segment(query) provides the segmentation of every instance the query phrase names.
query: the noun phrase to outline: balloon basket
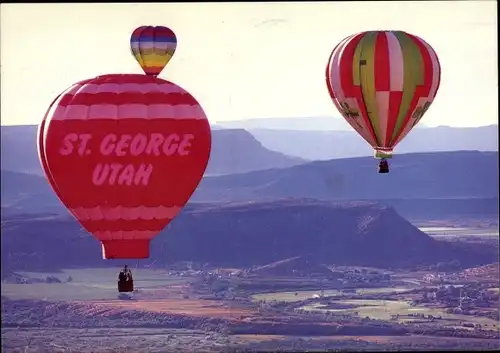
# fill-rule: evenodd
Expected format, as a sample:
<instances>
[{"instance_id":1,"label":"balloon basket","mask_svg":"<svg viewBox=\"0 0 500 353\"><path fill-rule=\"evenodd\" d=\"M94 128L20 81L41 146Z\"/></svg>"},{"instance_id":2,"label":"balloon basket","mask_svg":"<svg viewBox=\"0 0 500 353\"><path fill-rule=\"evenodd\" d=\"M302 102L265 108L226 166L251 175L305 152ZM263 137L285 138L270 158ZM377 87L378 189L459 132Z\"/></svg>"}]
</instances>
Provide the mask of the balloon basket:
<instances>
[{"instance_id":1,"label":"balloon basket","mask_svg":"<svg viewBox=\"0 0 500 353\"><path fill-rule=\"evenodd\" d=\"M132 292L134 291L134 287L133 280L127 280L125 281L118 281L118 292L122 293L125 292Z\"/></svg>"},{"instance_id":2,"label":"balloon basket","mask_svg":"<svg viewBox=\"0 0 500 353\"><path fill-rule=\"evenodd\" d=\"M378 172L380 174L384 174L389 173L389 166L388 162L384 159L379 163Z\"/></svg>"}]
</instances>

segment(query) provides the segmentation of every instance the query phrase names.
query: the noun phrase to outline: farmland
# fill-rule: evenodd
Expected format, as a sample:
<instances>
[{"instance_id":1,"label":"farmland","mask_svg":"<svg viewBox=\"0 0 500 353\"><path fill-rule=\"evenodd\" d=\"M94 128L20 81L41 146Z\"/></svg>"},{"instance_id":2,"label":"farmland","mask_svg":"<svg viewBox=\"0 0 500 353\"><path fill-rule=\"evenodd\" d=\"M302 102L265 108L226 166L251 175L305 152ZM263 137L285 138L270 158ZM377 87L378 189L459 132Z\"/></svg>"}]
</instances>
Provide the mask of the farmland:
<instances>
[{"instance_id":1,"label":"farmland","mask_svg":"<svg viewBox=\"0 0 500 353\"><path fill-rule=\"evenodd\" d=\"M497 222L486 221L480 222L482 221L454 221L446 220L448 221L432 222L427 222L417 223L418 228L432 237L436 239L454 241L482 242L486 242L494 244L498 244L499 228ZM472 222L472 225L467 223Z\"/></svg>"},{"instance_id":2,"label":"farmland","mask_svg":"<svg viewBox=\"0 0 500 353\"><path fill-rule=\"evenodd\" d=\"M311 298L318 295L318 291L297 291L293 292L287 292L265 293L253 295L252 298L257 301L263 300L264 301L279 301L292 302L305 300ZM400 287L396 288L386 287L384 288L357 288L352 290L356 293L363 294L382 293L401 292L408 291L409 288ZM345 292L341 290L324 290L323 293L324 296L331 297L342 296Z\"/></svg>"},{"instance_id":3,"label":"farmland","mask_svg":"<svg viewBox=\"0 0 500 353\"><path fill-rule=\"evenodd\" d=\"M401 323L408 322L417 323L430 322L439 318L439 323L445 326L450 326L454 327L459 326L464 322L469 322L485 326L497 327L498 321L483 317L472 317L468 315L450 314L441 308L436 308L421 306L412 306L409 301L393 300L368 300L359 299L355 300L341 300L334 302L337 304L345 304L351 308L345 309L331 309L326 305L317 303L300 307L304 310L329 311L339 313L347 313L357 315L361 317L368 317L377 320L383 320L385 321L394 320Z\"/></svg>"},{"instance_id":4,"label":"farmland","mask_svg":"<svg viewBox=\"0 0 500 353\"><path fill-rule=\"evenodd\" d=\"M39 299L51 301L71 301L94 300L117 300L117 286L116 282L118 269L114 268L103 268L101 269L65 269L58 272L41 273L37 272L27 272L19 271L18 274L34 280L41 280L50 277L58 279L62 283L30 283L26 284L14 283L2 283L2 296L23 299ZM188 283L189 279L176 276L169 276L165 270L139 269L134 270L135 281L135 286L139 289L139 293L144 296L152 295L157 291L165 287L177 286ZM175 287L168 293L175 293Z\"/></svg>"},{"instance_id":5,"label":"farmland","mask_svg":"<svg viewBox=\"0 0 500 353\"><path fill-rule=\"evenodd\" d=\"M5 314L3 336L6 352L15 352L17 347L44 347L50 351L109 352L107 345L119 350L146 347L153 352L161 352L165 345L180 350L186 347L200 351L217 351L236 348L272 349L299 349L303 347L322 349L380 349L387 346L403 349L449 348L482 347L487 350L498 346L498 320L489 317L452 313L439 303L417 303L424 290L442 290L443 285L430 285L424 280L430 271L393 271L344 266L331 269L344 273L345 277L354 280L378 271L393 279L385 286L364 287L361 283L338 287L340 282L309 278L307 286L317 285L317 290L275 291L258 292L259 286L282 282L285 287L298 288L305 283L302 278L234 277L239 269L219 269L205 274L194 271L175 271L164 269L133 269L137 289L127 301L118 298L115 285L116 269L68 269L50 273L19 272L34 282L55 276L61 283L2 283L2 297L14 301L3 304ZM474 276L468 279L475 282L494 277L494 266L459 272L455 278L462 278L462 283L454 283L457 289L470 286L465 275ZM495 286L489 285L483 291L498 298L498 292ZM14 304L17 311L4 308ZM39 319L36 312L44 314Z\"/></svg>"},{"instance_id":6,"label":"farmland","mask_svg":"<svg viewBox=\"0 0 500 353\"><path fill-rule=\"evenodd\" d=\"M207 317L234 319L240 319L244 317L249 317L255 315L257 311L249 309L234 307L220 301L211 300L183 299L157 299L153 300L107 301L91 301L86 303L95 306L96 309L113 307L118 309L144 311L180 315Z\"/></svg>"}]
</instances>

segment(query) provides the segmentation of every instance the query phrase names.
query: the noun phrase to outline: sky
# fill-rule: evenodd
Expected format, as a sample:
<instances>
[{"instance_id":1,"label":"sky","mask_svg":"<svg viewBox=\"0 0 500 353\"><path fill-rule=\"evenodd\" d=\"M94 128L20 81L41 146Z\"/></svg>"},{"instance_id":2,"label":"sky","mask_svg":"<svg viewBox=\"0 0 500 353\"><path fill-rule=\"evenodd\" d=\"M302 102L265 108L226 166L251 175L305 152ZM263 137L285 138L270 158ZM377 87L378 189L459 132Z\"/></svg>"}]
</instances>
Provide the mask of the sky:
<instances>
[{"instance_id":1,"label":"sky","mask_svg":"<svg viewBox=\"0 0 500 353\"><path fill-rule=\"evenodd\" d=\"M329 96L325 83L325 67L333 47L345 37L355 32L378 29L396 29L419 35L437 51L442 67L441 86L433 104L421 121L428 126L480 126L498 123L497 14L497 1L480 1L348 2L209 3L91 4L1 4L1 125L39 124L52 99L74 82L108 73L143 73L130 52L129 40L131 32L140 25L162 25L170 27L176 34L178 43L174 56L159 77L175 83L187 90L200 102L211 123L252 118L325 116L340 117Z\"/></svg>"}]
</instances>

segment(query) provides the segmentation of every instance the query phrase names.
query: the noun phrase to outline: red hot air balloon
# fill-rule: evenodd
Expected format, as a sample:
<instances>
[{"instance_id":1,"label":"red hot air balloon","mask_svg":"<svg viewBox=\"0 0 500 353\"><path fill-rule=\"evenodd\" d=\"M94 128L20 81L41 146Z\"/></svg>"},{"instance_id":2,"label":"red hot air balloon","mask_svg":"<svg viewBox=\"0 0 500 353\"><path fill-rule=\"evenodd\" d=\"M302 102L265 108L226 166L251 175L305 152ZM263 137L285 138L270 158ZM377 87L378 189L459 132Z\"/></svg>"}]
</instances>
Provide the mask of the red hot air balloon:
<instances>
[{"instance_id":1,"label":"red hot air balloon","mask_svg":"<svg viewBox=\"0 0 500 353\"><path fill-rule=\"evenodd\" d=\"M429 44L417 36L401 31L368 31L349 36L340 42L332 52L326 70L326 82L331 97L336 107L349 124L374 148L376 157L382 159L378 171L386 174L389 170L386 158L391 158L393 149L420 120L432 103L439 88L441 71L438 56Z\"/></svg>"},{"instance_id":2,"label":"red hot air balloon","mask_svg":"<svg viewBox=\"0 0 500 353\"><path fill-rule=\"evenodd\" d=\"M61 200L87 231L91 233L102 242L104 259L136 259L149 257L149 243L179 212L191 196L201 179L208 163L211 147L211 135L209 123L203 110L194 97L176 84L151 76L128 74L113 74L82 81L72 86L58 96L49 109L39 129L39 148L41 161L50 183Z\"/></svg>"},{"instance_id":3,"label":"red hot air balloon","mask_svg":"<svg viewBox=\"0 0 500 353\"><path fill-rule=\"evenodd\" d=\"M44 143L44 133L45 125L47 117L51 112L54 106L54 103L58 100L61 95L58 95L52 102L38 127L37 134L37 146L38 154L42 169L47 179L55 192L62 202L62 198L52 177L48 168L46 161ZM83 84L86 81L82 81L75 84L68 89L69 90L76 86Z\"/></svg>"}]
</instances>

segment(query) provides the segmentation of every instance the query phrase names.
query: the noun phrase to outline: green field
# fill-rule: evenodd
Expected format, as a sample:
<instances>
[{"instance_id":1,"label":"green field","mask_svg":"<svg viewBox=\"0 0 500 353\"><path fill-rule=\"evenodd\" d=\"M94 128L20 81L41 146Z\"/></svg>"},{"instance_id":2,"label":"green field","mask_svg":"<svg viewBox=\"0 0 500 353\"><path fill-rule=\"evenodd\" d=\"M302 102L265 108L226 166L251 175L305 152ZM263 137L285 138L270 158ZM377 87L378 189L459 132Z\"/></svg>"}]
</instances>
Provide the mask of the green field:
<instances>
[{"instance_id":1,"label":"green field","mask_svg":"<svg viewBox=\"0 0 500 353\"><path fill-rule=\"evenodd\" d=\"M478 317L469 315L449 314L438 308L431 308L420 306L411 306L409 302L405 301L389 300L374 300L355 299L351 300L340 300L335 303L356 305L356 308L344 309L325 309L325 304L315 303L301 307L302 310L322 311L326 311L342 313L356 314L361 317L367 317L379 320L391 320L391 315L402 315L398 318L398 322L419 321L427 322L427 320L417 317L408 317L407 314L422 314L426 316L433 315L434 317L441 316L442 320L439 320L439 322L449 326L458 326L466 322L476 324L492 326L500 323L490 318L482 317Z\"/></svg>"},{"instance_id":2,"label":"green field","mask_svg":"<svg viewBox=\"0 0 500 353\"><path fill-rule=\"evenodd\" d=\"M50 275L59 278L63 283L44 283L20 284L2 283L1 290L1 294L12 299L39 299L53 301L86 300L103 300L116 299L117 295L117 274L118 270L114 268L104 268L100 269L67 269L57 273L17 272L25 277L43 279ZM140 269L133 269L134 281L135 288L141 292L153 291L169 285L183 284L189 281L190 278L171 276L164 270ZM70 282L65 282L70 275L73 280Z\"/></svg>"},{"instance_id":3,"label":"green field","mask_svg":"<svg viewBox=\"0 0 500 353\"><path fill-rule=\"evenodd\" d=\"M315 295L319 295L321 291L315 290L317 291L293 291L270 293L264 293L253 295L252 299L256 301L271 301L273 300L278 301L293 302L300 301L313 298ZM409 290L412 288L398 287L400 288L383 287L381 288L357 288L355 293L348 293L351 294L374 294L379 293L404 292ZM340 296L344 294L341 290L326 290L323 292L324 296Z\"/></svg>"}]
</instances>

